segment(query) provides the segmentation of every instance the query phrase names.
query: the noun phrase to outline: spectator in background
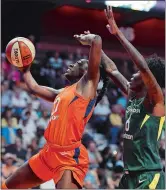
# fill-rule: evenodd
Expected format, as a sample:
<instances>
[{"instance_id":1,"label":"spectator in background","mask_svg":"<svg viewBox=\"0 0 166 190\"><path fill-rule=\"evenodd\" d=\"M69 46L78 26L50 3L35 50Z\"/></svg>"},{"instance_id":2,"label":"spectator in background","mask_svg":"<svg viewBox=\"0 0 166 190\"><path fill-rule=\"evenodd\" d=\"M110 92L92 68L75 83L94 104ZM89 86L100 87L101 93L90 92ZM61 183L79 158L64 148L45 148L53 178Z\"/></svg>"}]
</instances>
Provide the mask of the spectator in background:
<instances>
[{"instance_id":1,"label":"spectator in background","mask_svg":"<svg viewBox=\"0 0 166 190\"><path fill-rule=\"evenodd\" d=\"M96 143L94 141L90 141L88 145L88 150L89 160L89 164L90 168L98 169L97 168L99 167L99 163L103 162L102 161L102 159L101 155L96 146Z\"/></svg>"},{"instance_id":2,"label":"spectator in background","mask_svg":"<svg viewBox=\"0 0 166 190\"><path fill-rule=\"evenodd\" d=\"M16 161L16 157L13 155L9 153L8 153L6 154L5 154L3 158L4 162L4 164L2 166L2 177L5 179L7 179L11 174L15 172L18 168L17 166L13 165L14 161Z\"/></svg>"},{"instance_id":3,"label":"spectator in background","mask_svg":"<svg viewBox=\"0 0 166 190\"><path fill-rule=\"evenodd\" d=\"M47 110L46 111L42 111L41 113L41 117L37 120L36 125L38 127L43 129L47 129L46 128L48 124L49 118L49 114Z\"/></svg>"},{"instance_id":4,"label":"spectator in background","mask_svg":"<svg viewBox=\"0 0 166 190\"><path fill-rule=\"evenodd\" d=\"M2 100L2 105L1 103L2 108L9 107L11 106L11 100L13 93L9 88L9 81L3 81L1 85L1 92L2 98L1 96Z\"/></svg>"},{"instance_id":5,"label":"spectator in background","mask_svg":"<svg viewBox=\"0 0 166 190\"><path fill-rule=\"evenodd\" d=\"M88 55L85 55L84 53L83 58L84 59L88 59Z\"/></svg>"},{"instance_id":6,"label":"spectator in background","mask_svg":"<svg viewBox=\"0 0 166 190\"><path fill-rule=\"evenodd\" d=\"M31 145L32 149L33 155L36 154L37 154L38 150L39 151L37 138L35 138L37 137L33 138L30 145Z\"/></svg>"},{"instance_id":7,"label":"spectator in background","mask_svg":"<svg viewBox=\"0 0 166 190\"><path fill-rule=\"evenodd\" d=\"M65 85L65 80L66 80L60 71L57 71L56 80L55 78L54 84L54 88L57 89L63 88Z\"/></svg>"},{"instance_id":8,"label":"spectator in background","mask_svg":"<svg viewBox=\"0 0 166 190\"><path fill-rule=\"evenodd\" d=\"M88 147L90 142L95 140L93 138L93 137L87 133L84 133L82 137L82 143L87 149Z\"/></svg>"},{"instance_id":9,"label":"spectator in background","mask_svg":"<svg viewBox=\"0 0 166 190\"><path fill-rule=\"evenodd\" d=\"M40 71L40 75L41 77L45 77L49 76L49 70L51 67L48 62L47 58L46 60L47 60L44 64L43 62L43 68L42 66L40 70L39 73ZM56 75L56 74L57 73L53 74Z\"/></svg>"},{"instance_id":10,"label":"spectator in background","mask_svg":"<svg viewBox=\"0 0 166 190\"><path fill-rule=\"evenodd\" d=\"M40 107L40 103L39 98L34 95L31 95L31 99L32 109L37 111L37 109L38 111Z\"/></svg>"},{"instance_id":11,"label":"spectator in background","mask_svg":"<svg viewBox=\"0 0 166 190\"><path fill-rule=\"evenodd\" d=\"M126 109L127 103L127 99L125 94L121 91L122 95L118 98L116 103L121 105L124 109Z\"/></svg>"},{"instance_id":12,"label":"spectator in background","mask_svg":"<svg viewBox=\"0 0 166 190\"><path fill-rule=\"evenodd\" d=\"M100 164L100 168L104 169L109 168L111 168L109 167L113 165L112 162L112 151L110 147L111 146L106 146L108 147L105 147L101 154L103 159L103 160Z\"/></svg>"},{"instance_id":13,"label":"spectator in background","mask_svg":"<svg viewBox=\"0 0 166 190\"><path fill-rule=\"evenodd\" d=\"M42 99L39 99L40 103L40 109L43 110L47 110L49 113L52 108L53 104L52 102L48 102Z\"/></svg>"},{"instance_id":14,"label":"spectator in background","mask_svg":"<svg viewBox=\"0 0 166 190\"><path fill-rule=\"evenodd\" d=\"M123 174L123 171L124 165L122 161L117 161L115 165L115 166L112 171L107 170L106 174L106 178L107 184L108 185L107 188L110 189L117 189L119 187L119 183Z\"/></svg>"},{"instance_id":15,"label":"spectator in background","mask_svg":"<svg viewBox=\"0 0 166 190\"><path fill-rule=\"evenodd\" d=\"M30 145L28 145L26 155L25 154L26 160L29 160L32 156L36 154L37 152L32 149L34 148Z\"/></svg>"},{"instance_id":16,"label":"spectator in background","mask_svg":"<svg viewBox=\"0 0 166 190\"><path fill-rule=\"evenodd\" d=\"M11 66L12 68L11 64L8 63L6 57L5 53L2 53L1 55L1 59L2 69L4 73L4 79L6 80L9 75L11 71Z\"/></svg>"},{"instance_id":17,"label":"spectator in background","mask_svg":"<svg viewBox=\"0 0 166 190\"><path fill-rule=\"evenodd\" d=\"M54 55L49 58L48 63L50 66L56 70L62 70L62 60L59 55L59 52L55 52Z\"/></svg>"},{"instance_id":18,"label":"spectator in background","mask_svg":"<svg viewBox=\"0 0 166 190\"><path fill-rule=\"evenodd\" d=\"M23 110L21 114L22 119L23 118L27 117L25 116L28 111L30 114L30 119L34 121L35 123L38 119L38 116L37 111L34 110L31 102L29 102L28 104L27 102L27 107L24 109Z\"/></svg>"},{"instance_id":19,"label":"spectator in background","mask_svg":"<svg viewBox=\"0 0 166 190\"><path fill-rule=\"evenodd\" d=\"M75 55L75 60L83 59L82 58L82 51L79 47L78 49L77 47Z\"/></svg>"},{"instance_id":20,"label":"spectator in background","mask_svg":"<svg viewBox=\"0 0 166 190\"><path fill-rule=\"evenodd\" d=\"M12 120L13 119L9 118L8 117L7 122L6 124L8 124L1 129L2 131L2 138L3 136L6 142L6 144L11 144L15 142L16 136L16 127L15 129L12 125Z\"/></svg>"},{"instance_id":21,"label":"spectator in background","mask_svg":"<svg viewBox=\"0 0 166 190\"><path fill-rule=\"evenodd\" d=\"M44 137L44 133L45 129L43 129L39 127L38 126L36 134L38 142L38 147L39 149L43 148L44 144L45 146L46 140Z\"/></svg>"},{"instance_id":22,"label":"spectator in background","mask_svg":"<svg viewBox=\"0 0 166 190\"><path fill-rule=\"evenodd\" d=\"M37 142L37 138L35 138L37 137L33 138L31 144L27 146L27 151L25 156L26 160L27 160L33 156L33 155L37 154L39 150Z\"/></svg>"},{"instance_id":23,"label":"spectator in background","mask_svg":"<svg viewBox=\"0 0 166 190\"><path fill-rule=\"evenodd\" d=\"M84 180L84 188L89 189L99 189L100 185L100 182L97 174L95 170L91 169L89 169Z\"/></svg>"},{"instance_id":24,"label":"spectator in background","mask_svg":"<svg viewBox=\"0 0 166 190\"><path fill-rule=\"evenodd\" d=\"M5 138L3 136L1 136L1 151L0 151L1 152L1 156L3 157L4 154L5 154L6 151L6 141ZM2 134L1 134L2 135Z\"/></svg>"},{"instance_id":25,"label":"spectator in background","mask_svg":"<svg viewBox=\"0 0 166 190\"><path fill-rule=\"evenodd\" d=\"M68 58L65 63L66 63L67 68L70 64L73 64L75 60L74 61L74 57L73 53L69 53Z\"/></svg>"},{"instance_id":26,"label":"spectator in background","mask_svg":"<svg viewBox=\"0 0 166 190\"><path fill-rule=\"evenodd\" d=\"M116 104L112 106L112 112L109 116L109 120L110 132L109 136L110 142L110 144L117 144L118 140L118 136L121 130L123 124L122 121L121 113L123 108L121 107L123 106L119 105Z\"/></svg>"},{"instance_id":27,"label":"spectator in background","mask_svg":"<svg viewBox=\"0 0 166 190\"><path fill-rule=\"evenodd\" d=\"M94 110L94 114L93 112L94 117L92 118L94 118L93 122L94 128L102 128L107 119L107 118L111 111L109 107L109 104L108 99L106 95L104 95L102 99L97 105Z\"/></svg>"},{"instance_id":28,"label":"spectator in background","mask_svg":"<svg viewBox=\"0 0 166 190\"><path fill-rule=\"evenodd\" d=\"M16 82L16 83L21 81L21 77L20 73L17 68L12 66L12 68L8 76L8 80L11 81Z\"/></svg>"},{"instance_id":29,"label":"spectator in background","mask_svg":"<svg viewBox=\"0 0 166 190\"><path fill-rule=\"evenodd\" d=\"M10 153L17 156L18 159L20 163L24 162L25 160L26 150L23 148L22 141L21 139L17 137L15 140L15 143L14 144L10 144L10 145L6 147L6 152Z\"/></svg>"},{"instance_id":30,"label":"spectator in background","mask_svg":"<svg viewBox=\"0 0 166 190\"><path fill-rule=\"evenodd\" d=\"M96 143L87 136L86 135L86 139L88 137L90 141L89 142L87 146L89 147L87 147L89 159L89 169L85 178L85 179L84 183L85 182L84 186L87 188L98 188L100 186L100 182L98 176L97 170L99 166L99 162L100 163L102 162L102 158L101 155L96 146Z\"/></svg>"},{"instance_id":31,"label":"spectator in background","mask_svg":"<svg viewBox=\"0 0 166 190\"><path fill-rule=\"evenodd\" d=\"M109 105L108 99L106 95L104 95L102 99L97 105L94 110L94 114L97 120L97 122L105 122L107 118L107 117L110 113L111 111Z\"/></svg>"},{"instance_id":32,"label":"spectator in background","mask_svg":"<svg viewBox=\"0 0 166 190\"><path fill-rule=\"evenodd\" d=\"M28 160L33 156L32 149L31 145L28 145L26 155L25 156L26 160Z\"/></svg>"},{"instance_id":33,"label":"spectator in background","mask_svg":"<svg viewBox=\"0 0 166 190\"><path fill-rule=\"evenodd\" d=\"M23 140L22 131L22 129L18 128L16 131L16 133L17 137L21 139L21 142Z\"/></svg>"},{"instance_id":34,"label":"spectator in background","mask_svg":"<svg viewBox=\"0 0 166 190\"><path fill-rule=\"evenodd\" d=\"M114 88L114 86L111 82L110 84L110 88L108 88L107 94L108 100L110 105L116 104L117 98L118 100L118 92L117 88Z\"/></svg>"},{"instance_id":35,"label":"spectator in background","mask_svg":"<svg viewBox=\"0 0 166 190\"><path fill-rule=\"evenodd\" d=\"M17 128L18 124L18 121L16 117L14 117L14 115L12 111L12 108L8 108L6 107L5 111L2 115L1 122L1 126L4 127L8 125L7 122L8 119L11 119L11 123L12 127Z\"/></svg>"},{"instance_id":36,"label":"spectator in background","mask_svg":"<svg viewBox=\"0 0 166 190\"><path fill-rule=\"evenodd\" d=\"M54 69L53 64L54 57L52 61L52 58L52 57L50 57L46 63L40 70L40 75L46 79L44 81L42 80L41 79L42 83L44 82L44 85L47 85L53 88L54 88L54 82L56 81L56 77L57 71ZM50 60L51 58L51 61L48 61Z\"/></svg>"},{"instance_id":37,"label":"spectator in background","mask_svg":"<svg viewBox=\"0 0 166 190\"><path fill-rule=\"evenodd\" d=\"M22 129L22 135L24 140L23 143L23 147L26 148L28 144L30 144L32 139L35 137L36 129L36 125L34 121L34 120L31 119L31 113L28 111L27 111L24 116L24 117L20 119L19 124L19 128Z\"/></svg>"},{"instance_id":38,"label":"spectator in background","mask_svg":"<svg viewBox=\"0 0 166 190\"><path fill-rule=\"evenodd\" d=\"M13 87L13 92L12 96L11 101L12 106L16 109L15 110L16 115L20 115L22 111L25 107L27 107L28 102L32 101L31 100L30 96L27 95L29 94L25 91L24 91L15 85Z\"/></svg>"}]
</instances>

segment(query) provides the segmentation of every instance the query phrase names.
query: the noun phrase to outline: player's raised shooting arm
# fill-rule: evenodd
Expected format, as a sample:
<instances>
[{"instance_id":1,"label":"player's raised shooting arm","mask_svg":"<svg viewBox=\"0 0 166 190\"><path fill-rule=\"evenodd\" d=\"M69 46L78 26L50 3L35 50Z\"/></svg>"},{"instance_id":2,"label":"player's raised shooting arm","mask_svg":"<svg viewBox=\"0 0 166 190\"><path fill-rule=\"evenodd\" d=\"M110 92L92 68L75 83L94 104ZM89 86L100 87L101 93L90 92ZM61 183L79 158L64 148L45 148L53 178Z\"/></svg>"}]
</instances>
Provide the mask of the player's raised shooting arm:
<instances>
[{"instance_id":1,"label":"player's raised shooting arm","mask_svg":"<svg viewBox=\"0 0 166 190\"><path fill-rule=\"evenodd\" d=\"M132 44L127 40L123 34L119 29L114 19L112 9L111 7L107 7L107 10L105 10L106 16L108 20L109 24L107 27L110 33L115 35L116 36L127 51L129 54L131 58L138 68L140 70L142 78L148 90L149 97L153 103L154 104L159 104L164 102L164 98L162 92L162 91L155 78L148 67L148 66L144 58Z\"/></svg>"},{"instance_id":2,"label":"player's raised shooting arm","mask_svg":"<svg viewBox=\"0 0 166 190\"><path fill-rule=\"evenodd\" d=\"M95 82L97 81L95 80L99 78L99 67L101 60L101 56L102 40L100 36L94 34L90 34L89 31L85 31L84 34L79 35L75 35L75 38L80 41L83 45L87 45L91 46L89 56L89 61L87 75L87 79Z\"/></svg>"},{"instance_id":3,"label":"player's raised shooting arm","mask_svg":"<svg viewBox=\"0 0 166 190\"><path fill-rule=\"evenodd\" d=\"M115 64L104 52L102 49L101 62L101 64L103 64L105 68L105 70L107 74L120 89L126 94L128 94L128 82L126 78L120 73Z\"/></svg>"},{"instance_id":4,"label":"player's raised shooting arm","mask_svg":"<svg viewBox=\"0 0 166 190\"><path fill-rule=\"evenodd\" d=\"M29 70L25 72L23 72L23 77L26 84L30 91L30 92L39 97L51 102L54 102L55 98L63 89L55 90L55 89L43 86L40 86L35 80L31 74Z\"/></svg>"},{"instance_id":5,"label":"player's raised shooting arm","mask_svg":"<svg viewBox=\"0 0 166 190\"><path fill-rule=\"evenodd\" d=\"M99 65L101 61L101 55L102 41L100 36L96 35L92 41L92 42L89 55L89 62L87 76L89 80L96 80L98 75L99 75Z\"/></svg>"}]
</instances>

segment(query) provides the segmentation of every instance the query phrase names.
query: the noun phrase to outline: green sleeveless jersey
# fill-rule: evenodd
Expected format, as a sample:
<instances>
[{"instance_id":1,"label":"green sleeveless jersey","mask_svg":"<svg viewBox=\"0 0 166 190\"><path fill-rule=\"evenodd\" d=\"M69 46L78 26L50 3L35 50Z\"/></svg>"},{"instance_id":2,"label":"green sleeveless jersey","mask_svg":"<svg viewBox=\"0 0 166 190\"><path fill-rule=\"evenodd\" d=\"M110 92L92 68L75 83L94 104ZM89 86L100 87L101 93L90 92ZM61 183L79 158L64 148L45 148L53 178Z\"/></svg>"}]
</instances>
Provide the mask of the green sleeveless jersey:
<instances>
[{"instance_id":1,"label":"green sleeveless jersey","mask_svg":"<svg viewBox=\"0 0 166 190\"><path fill-rule=\"evenodd\" d=\"M163 117L157 117L147 113L145 109L143 104L144 98L139 99L129 100L128 105L126 111L126 122L123 135L124 149L123 158L124 162L125 170L131 171L154 170L158 169L162 169L162 166L159 154L159 148L158 141L159 141L162 130L165 120L165 116Z\"/></svg>"}]
</instances>

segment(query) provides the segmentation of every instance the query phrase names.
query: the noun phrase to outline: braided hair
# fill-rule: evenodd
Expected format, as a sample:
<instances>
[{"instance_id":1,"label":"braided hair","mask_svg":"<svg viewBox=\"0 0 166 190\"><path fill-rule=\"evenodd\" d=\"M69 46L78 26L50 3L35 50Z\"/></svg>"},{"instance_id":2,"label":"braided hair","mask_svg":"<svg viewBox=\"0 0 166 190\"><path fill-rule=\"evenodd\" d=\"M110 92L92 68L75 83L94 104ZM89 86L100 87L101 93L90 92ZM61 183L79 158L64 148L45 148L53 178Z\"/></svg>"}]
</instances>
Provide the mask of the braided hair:
<instances>
[{"instance_id":1,"label":"braided hair","mask_svg":"<svg viewBox=\"0 0 166 190\"><path fill-rule=\"evenodd\" d=\"M109 83L109 77L106 75L105 70L104 64L101 63L100 66L100 80L104 81L103 82L103 86L99 93L98 94L95 106L100 102L107 90Z\"/></svg>"}]
</instances>

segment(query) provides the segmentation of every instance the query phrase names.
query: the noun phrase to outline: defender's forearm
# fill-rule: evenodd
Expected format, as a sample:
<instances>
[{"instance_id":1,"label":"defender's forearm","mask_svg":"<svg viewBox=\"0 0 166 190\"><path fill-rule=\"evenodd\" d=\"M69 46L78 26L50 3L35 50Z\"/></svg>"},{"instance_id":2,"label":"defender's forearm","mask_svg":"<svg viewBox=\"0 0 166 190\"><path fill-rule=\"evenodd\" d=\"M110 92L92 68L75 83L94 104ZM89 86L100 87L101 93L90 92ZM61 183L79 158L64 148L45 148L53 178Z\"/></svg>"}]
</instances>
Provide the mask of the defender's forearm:
<instances>
[{"instance_id":1,"label":"defender's forearm","mask_svg":"<svg viewBox=\"0 0 166 190\"><path fill-rule=\"evenodd\" d=\"M109 71L118 70L114 62L105 54L103 50L102 51L101 58L101 62L104 66L105 68L111 70Z\"/></svg>"},{"instance_id":2,"label":"defender's forearm","mask_svg":"<svg viewBox=\"0 0 166 190\"><path fill-rule=\"evenodd\" d=\"M102 51L101 62L102 65L103 63L105 70L106 74L110 77L115 84L126 94L128 94L128 82L126 78L119 72L115 64L104 52L105 51Z\"/></svg>"}]
</instances>

